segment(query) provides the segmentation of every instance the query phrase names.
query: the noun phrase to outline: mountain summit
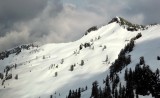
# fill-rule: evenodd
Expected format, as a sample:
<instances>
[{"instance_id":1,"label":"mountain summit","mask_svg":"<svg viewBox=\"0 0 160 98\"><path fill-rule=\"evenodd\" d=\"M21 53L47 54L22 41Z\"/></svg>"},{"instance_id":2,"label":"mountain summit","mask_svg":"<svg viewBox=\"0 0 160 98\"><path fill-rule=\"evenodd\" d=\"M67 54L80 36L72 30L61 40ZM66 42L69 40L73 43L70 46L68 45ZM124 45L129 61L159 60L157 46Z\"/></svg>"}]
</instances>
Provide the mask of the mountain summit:
<instances>
[{"instance_id":1,"label":"mountain summit","mask_svg":"<svg viewBox=\"0 0 160 98\"><path fill-rule=\"evenodd\" d=\"M139 29L144 30L146 29L146 27L142 25L134 24L133 24L130 22L121 17L116 17L112 19L109 23L109 24L114 22L118 23L125 28L127 28L127 30L132 31L138 31Z\"/></svg>"},{"instance_id":2,"label":"mountain summit","mask_svg":"<svg viewBox=\"0 0 160 98\"><path fill-rule=\"evenodd\" d=\"M111 20L108 24L99 28L95 26L91 29L87 29L87 34L80 39L74 42L54 44L54 43L44 45L39 47L32 45L22 45L23 47L16 48L8 51L9 52L3 52L0 56L0 65L0 98L136 98L159 98L160 92L160 75L159 71L160 53L159 45L160 41L160 25L149 26L151 27L133 24L120 17L116 17Z\"/></svg>"},{"instance_id":3,"label":"mountain summit","mask_svg":"<svg viewBox=\"0 0 160 98\"><path fill-rule=\"evenodd\" d=\"M109 24L114 23L114 22L118 24L123 27L123 28L128 30L129 31L134 31L143 30L147 29L147 27L142 25L134 24L128 21L123 18L117 16L113 18L113 20L112 18L110 22L107 23ZM98 30L98 27L97 26L93 26L91 27L86 31L85 35L86 35L92 31L94 31Z\"/></svg>"}]
</instances>

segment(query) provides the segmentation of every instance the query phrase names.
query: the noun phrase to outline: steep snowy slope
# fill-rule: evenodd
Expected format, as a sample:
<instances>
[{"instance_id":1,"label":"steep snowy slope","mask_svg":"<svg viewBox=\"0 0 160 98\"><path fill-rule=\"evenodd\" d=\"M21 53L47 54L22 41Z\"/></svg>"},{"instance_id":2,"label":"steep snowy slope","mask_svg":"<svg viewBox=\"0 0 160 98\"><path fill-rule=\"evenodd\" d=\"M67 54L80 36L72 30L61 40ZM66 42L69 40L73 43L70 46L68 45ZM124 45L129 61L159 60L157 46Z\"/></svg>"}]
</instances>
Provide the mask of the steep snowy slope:
<instances>
[{"instance_id":1,"label":"steep snowy slope","mask_svg":"<svg viewBox=\"0 0 160 98\"><path fill-rule=\"evenodd\" d=\"M160 45L159 47L160 39L160 26L158 25L152 26L147 29L143 30L138 29L133 31L125 29L128 27L121 25L115 21L114 21L109 24L101 27L97 31L92 31L86 35L81 38L81 39L74 42L55 44L50 43L40 47L32 47L28 50L23 50L17 55L13 54L3 60L0 60L0 73L4 73L4 69L8 66L15 66L9 70L7 74L12 74L12 79L9 79L3 82L4 79L0 80L0 83L5 83L0 86L0 98L50 98L50 95L53 95L53 98L66 98L70 89L74 90L80 88L85 88L87 85L87 90L82 93L81 98L89 98L91 95L92 82L96 80L99 82L99 85L103 85L103 80L109 72L109 68L111 65L118 57L119 52L124 48L127 43L129 43L130 39L134 37L140 32L143 36L135 41L135 46L132 52L127 53L131 55L131 62L128 66L128 68L135 68L136 63L138 63L141 56L144 56L145 60L147 65L148 63L153 71L160 67L159 65L159 61L157 60L157 56L160 55ZM124 82L124 78L123 74L125 69L123 69L122 73L119 73L121 81ZM18 75L18 79L14 79L16 75ZM152 96L148 96L149 98ZM108 60L105 59L108 58Z\"/></svg>"}]
</instances>

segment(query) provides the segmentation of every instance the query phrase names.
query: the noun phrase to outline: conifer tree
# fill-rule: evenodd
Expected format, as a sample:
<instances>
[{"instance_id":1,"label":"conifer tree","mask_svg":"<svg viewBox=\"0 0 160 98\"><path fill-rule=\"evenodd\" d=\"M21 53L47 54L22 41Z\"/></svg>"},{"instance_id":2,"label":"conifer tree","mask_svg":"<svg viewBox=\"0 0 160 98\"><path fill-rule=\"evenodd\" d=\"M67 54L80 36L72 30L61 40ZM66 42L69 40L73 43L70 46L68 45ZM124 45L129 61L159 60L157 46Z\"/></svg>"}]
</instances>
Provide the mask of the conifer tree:
<instances>
[{"instance_id":1,"label":"conifer tree","mask_svg":"<svg viewBox=\"0 0 160 98\"><path fill-rule=\"evenodd\" d=\"M98 98L98 82L96 80L94 83L93 81L92 88L92 92L91 97Z\"/></svg>"}]
</instances>

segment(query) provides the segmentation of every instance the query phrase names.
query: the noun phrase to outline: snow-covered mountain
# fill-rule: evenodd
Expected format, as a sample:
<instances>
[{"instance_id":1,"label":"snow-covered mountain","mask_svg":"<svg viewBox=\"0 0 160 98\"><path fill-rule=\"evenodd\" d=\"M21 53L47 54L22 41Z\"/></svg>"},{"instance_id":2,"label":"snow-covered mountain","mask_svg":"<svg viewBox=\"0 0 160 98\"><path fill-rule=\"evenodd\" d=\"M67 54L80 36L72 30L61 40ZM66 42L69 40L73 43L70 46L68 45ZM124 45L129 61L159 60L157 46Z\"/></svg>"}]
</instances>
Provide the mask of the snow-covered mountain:
<instances>
[{"instance_id":1,"label":"snow-covered mountain","mask_svg":"<svg viewBox=\"0 0 160 98\"><path fill-rule=\"evenodd\" d=\"M10 55L6 55L4 52L0 55L3 59L0 60L0 78L2 78L0 81L0 98L66 98L71 90L77 91L80 87L81 93L81 98L90 98L92 91L92 83L97 80L99 87L104 88L106 76L110 74L111 69L114 70L113 75L117 74L120 79L118 86L121 83L122 86L126 86L126 82L124 78L124 74L126 69L130 69L134 70L137 63L139 63L142 56L145 61L145 65L149 65L150 69L154 72L160 67L160 60L158 60L158 56L160 56L160 25L152 25L145 26L139 25L135 25L119 17L115 17L108 24L99 28L95 27L90 28L82 38L76 41L67 43L61 43L57 44L51 43L38 47L34 47L33 44L26 48L21 48L18 53L12 50L12 52L6 52ZM114 67L121 63L116 64L119 59L121 54L130 59L130 63L126 61L122 67L117 69ZM138 95L139 98L152 98L152 95L150 93L147 95ZM112 85L113 80L110 79L110 85ZM133 48L131 45L132 41L134 41ZM125 53L122 53L122 49L123 49ZM126 48L127 46L132 48ZM113 95L112 98L116 98Z\"/></svg>"}]
</instances>

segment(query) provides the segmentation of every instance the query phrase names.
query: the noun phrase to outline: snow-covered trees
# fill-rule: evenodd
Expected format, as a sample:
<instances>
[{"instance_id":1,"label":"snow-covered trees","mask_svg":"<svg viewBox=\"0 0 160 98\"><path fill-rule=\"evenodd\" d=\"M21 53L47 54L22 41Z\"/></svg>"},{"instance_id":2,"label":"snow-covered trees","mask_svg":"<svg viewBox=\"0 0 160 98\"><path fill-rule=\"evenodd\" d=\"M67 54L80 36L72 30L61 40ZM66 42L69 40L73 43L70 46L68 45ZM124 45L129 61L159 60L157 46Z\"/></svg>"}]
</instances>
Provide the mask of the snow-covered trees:
<instances>
[{"instance_id":1,"label":"snow-covered trees","mask_svg":"<svg viewBox=\"0 0 160 98\"><path fill-rule=\"evenodd\" d=\"M133 90L135 90L137 95L135 96L142 95L149 95L151 92L152 96L156 97L154 98L158 98L158 97L160 93L160 82L159 73L159 69L156 70L156 72L154 72L150 69L148 65L143 65L143 66L139 64L137 64L135 68L135 72L134 70L133 72L131 68L130 70L127 74L125 71L126 89L127 89L126 92L127 96L131 96L128 98L134 98ZM127 77L129 78L126 78Z\"/></svg>"},{"instance_id":2,"label":"snow-covered trees","mask_svg":"<svg viewBox=\"0 0 160 98\"><path fill-rule=\"evenodd\" d=\"M93 26L91 27L86 31L85 35L86 35L92 31L94 31L98 29L97 26Z\"/></svg>"},{"instance_id":3,"label":"snow-covered trees","mask_svg":"<svg viewBox=\"0 0 160 98\"><path fill-rule=\"evenodd\" d=\"M55 72L55 77L57 77L58 73L59 72Z\"/></svg>"},{"instance_id":4,"label":"snow-covered trees","mask_svg":"<svg viewBox=\"0 0 160 98\"><path fill-rule=\"evenodd\" d=\"M84 60L81 60L81 61L80 65L83 66L84 64Z\"/></svg>"},{"instance_id":5,"label":"snow-covered trees","mask_svg":"<svg viewBox=\"0 0 160 98\"><path fill-rule=\"evenodd\" d=\"M4 76L1 72L0 75L0 79L3 79Z\"/></svg>"},{"instance_id":6,"label":"snow-covered trees","mask_svg":"<svg viewBox=\"0 0 160 98\"><path fill-rule=\"evenodd\" d=\"M71 65L70 67L70 71L73 71L74 69L74 65Z\"/></svg>"},{"instance_id":7,"label":"snow-covered trees","mask_svg":"<svg viewBox=\"0 0 160 98\"><path fill-rule=\"evenodd\" d=\"M77 91L77 88L74 92L74 90L70 90L68 96L65 98L81 98L81 89L80 87Z\"/></svg>"},{"instance_id":8,"label":"snow-covered trees","mask_svg":"<svg viewBox=\"0 0 160 98\"><path fill-rule=\"evenodd\" d=\"M79 47L79 51L80 50L83 48L83 44L82 43Z\"/></svg>"},{"instance_id":9,"label":"snow-covered trees","mask_svg":"<svg viewBox=\"0 0 160 98\"><path fill-rule=\"evenodd\" d=\"M15 78L17 81L18 77L18 74L16 74Z\"/></svg>"},{"instance_id":10,"label":"snow-covered trees","mask_svg":"<svg viewBox=\"0 0 160 98\"><path fill-rule=\"evenodd\" d=\"M64 59L61 59L61 62L59 63L63 64L64 63Z\"/></svg>"},{"instance_id":11,"label":"snow-covered trees","mask_svg":"<svg viewBox=\"0 0 160 98\"><path fill-rule=\"evenodd\" d=\"M29 50L31 46L32 47L38 47L32 44L27 44L29 45L23 45L13 48L14 49L4 51L0 53L0 60L2 60L9 57L11 54L15 54L18 55L20 53L22 49Z\"/></svg>"},{"instance_id":12,"label":"snow-covered trees","mask_svg":"<svg viewBox=\"0 0 160 98\"><path fill-rule=\"evenodd\" d=\"M12 74L8 74L5 79L6 80L12 79Z\"/></svg>"}]
</instances>

